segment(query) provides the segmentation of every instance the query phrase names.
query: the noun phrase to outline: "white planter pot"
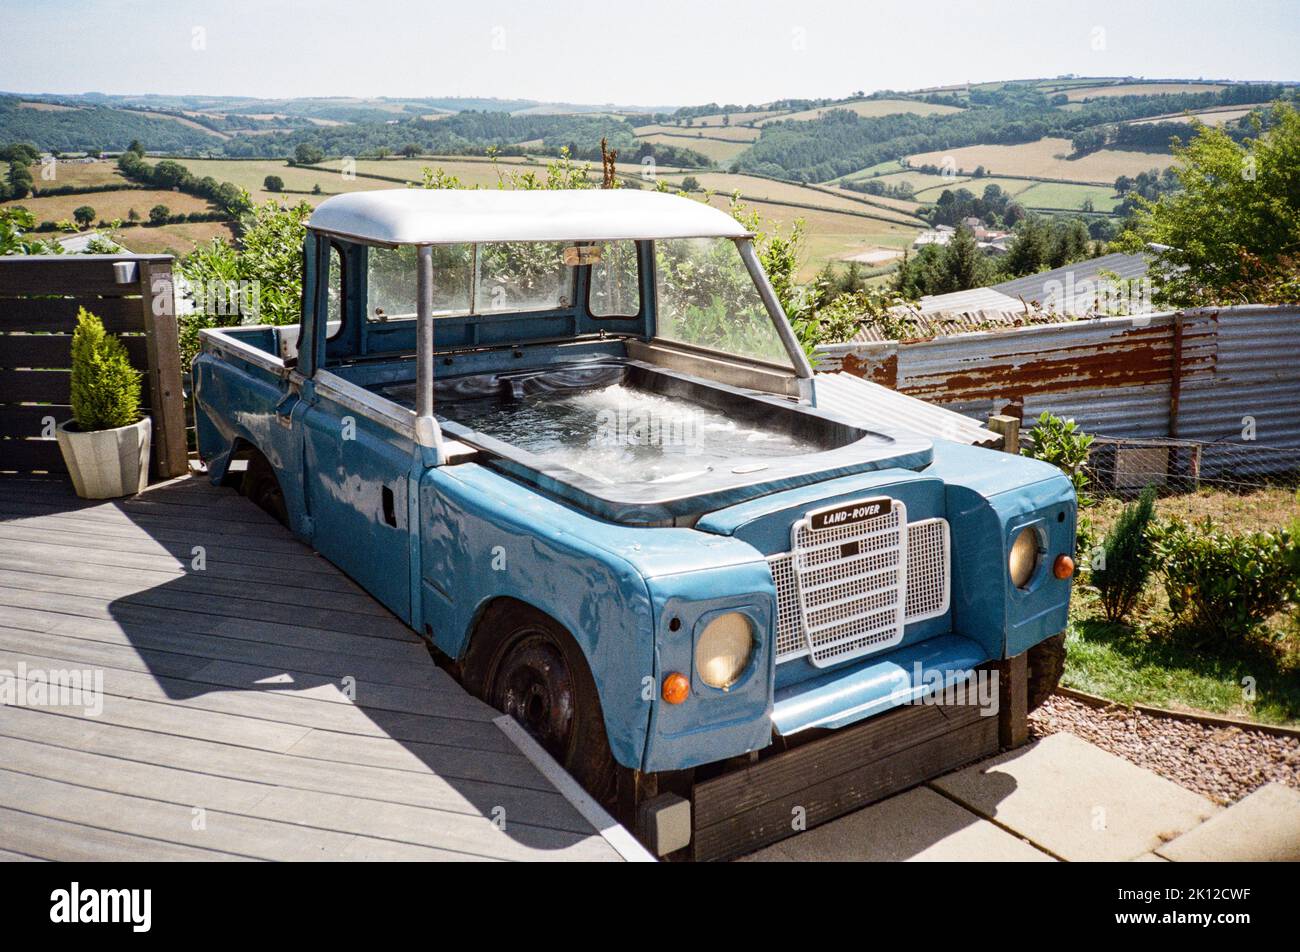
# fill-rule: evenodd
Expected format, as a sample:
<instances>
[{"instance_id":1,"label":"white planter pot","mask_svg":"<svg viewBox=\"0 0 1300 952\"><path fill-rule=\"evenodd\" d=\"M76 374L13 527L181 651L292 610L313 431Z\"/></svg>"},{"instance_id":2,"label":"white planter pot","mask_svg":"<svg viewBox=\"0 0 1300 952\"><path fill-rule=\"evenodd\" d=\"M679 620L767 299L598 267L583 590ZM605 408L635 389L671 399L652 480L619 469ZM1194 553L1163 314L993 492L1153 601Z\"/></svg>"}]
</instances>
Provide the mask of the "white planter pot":
<instances>
[{"instance_id":1,"label":"white planter pot","mask_svg":"<svg viewBox=\"0 0 1300 952\"><path fill-rule=\"evenodd\" d=\"M147 416L136 424L109 430L86 432L76 429L73 420L56 427L56 437L78 496L90 499L114 498L142 491L147 486L151 453L151 419Z\"/></svg>"}]
</instances>

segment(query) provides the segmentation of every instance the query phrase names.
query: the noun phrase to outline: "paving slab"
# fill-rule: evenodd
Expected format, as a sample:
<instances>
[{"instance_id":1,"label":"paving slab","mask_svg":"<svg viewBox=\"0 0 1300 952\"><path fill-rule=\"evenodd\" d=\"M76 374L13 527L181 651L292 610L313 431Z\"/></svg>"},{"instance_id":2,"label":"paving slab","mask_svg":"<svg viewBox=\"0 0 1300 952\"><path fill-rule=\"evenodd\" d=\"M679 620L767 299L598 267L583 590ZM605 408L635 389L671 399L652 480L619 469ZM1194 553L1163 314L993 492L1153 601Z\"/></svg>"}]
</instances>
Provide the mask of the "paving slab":
<instances>
[{"instance_id":1,"label":"paving slab","mask_svg":"<svg viewBox=\"0 0 1300 952\"><path fill-rule=\"evenodd\" d=\"M1052 857L931 789L919 787L802 833L746 858L759 861L1053 861Z\"/></svg>"},{"instance_id":2,"label":"paving slab","mask_svg":"<svg viewBox=\"0 0 1300 952\"><path fill-rule=\"evenodd\" d=\"M1067 733L1057 733L1020 749L1005 753L931 782L932 786L978 814L988 818L1053 855L1070 861L1120 861L1134 859L1167 843L1213 816L1218 809L1207 799Z\"/></svg>"},{"instance_id":3,"label":"paving slab","mask_svg":"<svg viewBox=\"0 0 1300 952\"><path fill-rule=\"evenodd\" d=\"M1274 782L1261 787L1199 826L1156 849L1159 855L1174 861L1300 861L1300 790Z\"/></svg>"}]
</instances>

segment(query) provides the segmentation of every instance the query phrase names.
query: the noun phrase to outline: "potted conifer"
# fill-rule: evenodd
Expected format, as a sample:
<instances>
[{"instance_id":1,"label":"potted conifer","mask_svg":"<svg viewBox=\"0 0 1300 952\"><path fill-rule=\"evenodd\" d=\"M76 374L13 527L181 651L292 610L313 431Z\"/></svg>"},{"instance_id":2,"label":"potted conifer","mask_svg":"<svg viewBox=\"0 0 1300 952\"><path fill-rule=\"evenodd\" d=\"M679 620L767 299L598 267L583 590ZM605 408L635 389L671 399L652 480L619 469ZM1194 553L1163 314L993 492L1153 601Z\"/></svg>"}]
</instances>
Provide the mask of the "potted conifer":
<instances>
[{"instance_id":1,"label":"potted conifer","mask_svg":"<svg viewBox=\"0 0 1300 952\"><path fill-rule=\"evenodd\" d=\"M114 336L107 333L100 319L82 307L72 341L71 404L73 419L57 426L56 437L76 491L81 498L100 499L134 494L147 486L151 447L151 419L140 412L141 374L131 366L125 346Z\"/></svg>"}]
</instances>

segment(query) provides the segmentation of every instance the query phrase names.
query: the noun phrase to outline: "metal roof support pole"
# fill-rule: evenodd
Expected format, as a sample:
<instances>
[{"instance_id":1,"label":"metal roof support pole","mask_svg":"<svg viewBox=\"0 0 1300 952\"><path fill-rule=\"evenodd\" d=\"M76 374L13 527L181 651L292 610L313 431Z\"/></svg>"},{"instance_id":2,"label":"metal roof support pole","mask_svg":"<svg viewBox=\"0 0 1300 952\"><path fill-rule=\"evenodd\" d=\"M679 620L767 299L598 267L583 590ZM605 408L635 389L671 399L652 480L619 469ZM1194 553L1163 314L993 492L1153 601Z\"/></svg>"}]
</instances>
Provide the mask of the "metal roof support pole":
<instances>
[{"instance_id":1,"label":"metal roof support pole","mask_svg":"<svg viewBox=\"0 0 1300 952\"><path fill-rule=\"evenodd\" d=\"M804 381L812 381L813 371L808 359L758 259L750 239L737 239L736 243L743 261L758 289L765 306L792 363L800 388L800 396L805 399L811 398L811 386Z\"/></svg>"},{"instance_id":2,"label":"metal roof support pole","mask_svg":"<svg viewBox=\"0 0 1300 952\"><path fill-rule=\"evenodd\" d=\"M441 430L434 416L433 275L432 245L420 245L417 249L417 364L415 436L417 444L434 450L435 462L439 465L443 460Z\"/></svg>"},{"instance_id":3,"label":"metal roof support pole","mask_svg":"<svg viewBox=\"0 0 1300 952\"><path fill-rule=\"evenodd\" d=\"M1173 315L1172 325L1171 372L1169 426L1169 436L1176 439L1179 434L1179 415L1181 394L1184 325L1184 314L1180 311Z\"/></svg>"}]
</instances>

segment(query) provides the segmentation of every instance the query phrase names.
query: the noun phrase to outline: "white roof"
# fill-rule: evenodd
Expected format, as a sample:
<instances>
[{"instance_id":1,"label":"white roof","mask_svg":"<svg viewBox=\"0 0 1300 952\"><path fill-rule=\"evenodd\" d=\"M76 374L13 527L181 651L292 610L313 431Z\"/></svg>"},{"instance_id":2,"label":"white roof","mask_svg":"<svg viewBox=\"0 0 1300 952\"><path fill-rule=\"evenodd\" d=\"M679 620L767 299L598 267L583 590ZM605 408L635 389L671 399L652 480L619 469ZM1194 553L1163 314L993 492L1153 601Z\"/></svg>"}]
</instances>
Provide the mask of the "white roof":
<instances>
[{"instance_id":1,"label":"white roof","mask_svg":"<svg viewBox=\"0 0 1300 952\"><path fill-rule=\"evenodd\" d=\"M313 229L380 244L438 244L487 242L646 239L701 237L744 237L751 234L730 215L702 202L666 193L622 189L552 190L518 190L484 189L451 190L406 188L346 193L329 198L318 206L307 223Z\"/></svg>"}]
</instances>

